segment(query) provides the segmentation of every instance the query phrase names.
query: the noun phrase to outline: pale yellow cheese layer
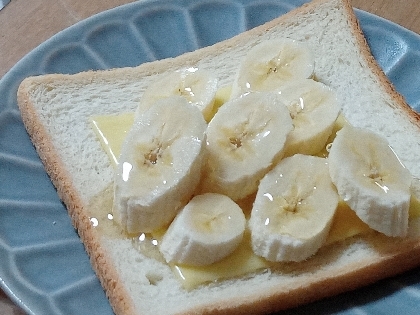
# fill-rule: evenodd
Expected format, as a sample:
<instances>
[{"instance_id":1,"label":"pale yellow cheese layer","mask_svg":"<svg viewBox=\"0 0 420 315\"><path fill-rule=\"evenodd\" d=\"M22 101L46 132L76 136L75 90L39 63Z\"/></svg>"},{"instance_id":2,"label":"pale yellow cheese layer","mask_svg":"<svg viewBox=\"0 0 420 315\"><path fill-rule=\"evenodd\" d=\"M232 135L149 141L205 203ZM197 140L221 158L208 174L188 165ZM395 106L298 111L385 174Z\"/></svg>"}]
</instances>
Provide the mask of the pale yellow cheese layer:
<instances>
[{"instance_id":1,"label":"pale yellow cheese layer","mask_svg":"<svg viewBox=\"0 0 420 315\"><path fill-rule=\"evenodd\" d=\"M114 167L118 164L118 160L122 144L125 138L127 133L130 129L134 121L134 113L123 113L125 114L106 116L94 116L90 118L90 122L94 131L98 138L101 144L103 149L107 154Z\"/></svg>"}]
</instances>

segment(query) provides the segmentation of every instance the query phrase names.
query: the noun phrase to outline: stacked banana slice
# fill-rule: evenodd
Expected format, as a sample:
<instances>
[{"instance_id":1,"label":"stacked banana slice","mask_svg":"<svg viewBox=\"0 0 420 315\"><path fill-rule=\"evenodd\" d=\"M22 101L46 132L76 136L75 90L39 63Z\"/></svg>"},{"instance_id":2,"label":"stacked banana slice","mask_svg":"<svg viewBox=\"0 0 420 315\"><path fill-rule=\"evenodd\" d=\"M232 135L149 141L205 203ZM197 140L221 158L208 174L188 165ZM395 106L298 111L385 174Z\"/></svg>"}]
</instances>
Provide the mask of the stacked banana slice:
<instances>
[{"instance_id":1,"label":"stacked banana slice","mask_svg":"<svg viewBox=\"0 0 420 315\"><path fill-rule=\"evenodd\" d=\"M146 90L136 112L135 124L124 142L115 181L114 215L117 221L129 233L149 232L169 227L160 243L160 250L168 263L195 265L200 266L216 262L231 254L243 240L244 230L249 229L254 253L270 261L302 261L315 254L327 238L340 198L366 223L373 229L389 236L406 236L410 198L411 175L400 162L385 140L372 132L346 125L336 136L332 134L340 114L340 107L334 91L314 78L315 61L310 49L303 43L288 39L263 42L252 48L242 62L232 85L232 97L215 112L214 102L218 89L218 79L203 69L189 68L178 71L158 81ZM248 222L237 202L252 194L256 195ZM327 147L329 151L327 158L315 156Z\"/></svg>"},{"instance_id":2,"label":"stacked banana slice","mask_svg":"<svg viewBox=\"0 0 420 315\"><path fill-rule=\"evenodd\" d=\"M247 92L258 91L274 91L285 84L285 82L290 82L302 79L311 78L314 72L314 57L310 49L304 44L300 42L285 38L286 39L266 41L256 45L250 49L241 64L232 87L232 96L237 97Z\"/></svg>"},{"instance_id":3,"label":"stacked banana slice","mask_svg":"<svg viewBox=\"0 0 420 315\"><path fill-rule=\"evenodd\" d=\"M234 200L238 200L247 196L256 191L259 181L272 165L274 161L280 160L287 137L293 127L291 118L288 110L281 100L280 94L275 93L251 93L229 101L221 107L210 122L207 128L207 162L205 166L206 178L202 187L203 191L215 192L225 194Z\"/></svg>"},{"instance_id":4,"label":"stacked banana slice","mask_svg":"<svg viewBox=\"0 0 420 315\"><path fill-rule=\"evenodd\" d=\"M142 232L150 232L164 227L171 222L181 207L187 203L199 182L204 150L206 124L202 114L198 107L191 105L182 97L173 97L160 100L136 120L123 143L119 162L114 182L114 202L113 207L114 219L130 234Z\"/></svg>"},{"instance_id":5,"label":"stacked banana slice","mask_svg":"<svg viewBox=\"0 0 420 315\"><path fill-rule=\"evenodd\" d=\"M294 128L287 139L285 156L290 156L297 153L312 155L317 154L325 148L326 142L332 131L340 110L335 92L330 88L324 84L311 79L305 79L301 80L296 80L286 84L280 88L279 92L288 108L293 121Z\"/></svg>"},{"instance_id":6,"label":"stacked banana slice","mask_svg":"<svg viewBox=\"0 0 420 315\"><path fill-rule=\"evenodd\" d=\"M306 155L297 154L283 160L271 171L264 177L260 184L253 207L249 224L252 235L252 245L254 252L270 261L301 261L314 254L322 246L326 239L338 204L339 198L330 178L327 160L323 158Z\"/></svg>"},{"instance_id":7,"label":"stacked banana slice","mask_svg":"<svg viewBox=\"0 0 420 315\"><path fill-rule=\"evenodd\" d=\"M218 79L210 72L203 69L199 69L194 67L190 67L176 71L152 83L145 91L136 110L135 117L139 117L153 105L158 100L175 96L180 96L184 98L190 103L198 107L201 111L206 121L210 121L213 113L213 109L218 83Z\"/></svg>"},{"instance_id":8,"label":"stacked banana slice","mask_svg":"<svg viewBox=\"0 0 420 315\"><path fill-rule=\"evenodd\" d=\"M412 177L410 173L401 163L389 145L386 139L369 131L349 126L346 126L338 132L329 152L330 170L331 177L337 189L340 196L360 218L372 228L388 236L398 236L403 237L407 234Z\"/></svg>"},{"instance_id":9,"label":"stacked banana slice","mask_svg":"<svg viewBox=\"0 0 420 315\"><path fill-rule=\"evenodd\" d=\"M246 220L241 208L227 196L219 194L209 193L205 193L194 197L182 210L172 223L162 239L160 246L160 250L168 263L172 263L194 265L198 266L211 264L222 259L230 254L238 247L242 240L245 229Z\"/></svg>"}]
</instances>

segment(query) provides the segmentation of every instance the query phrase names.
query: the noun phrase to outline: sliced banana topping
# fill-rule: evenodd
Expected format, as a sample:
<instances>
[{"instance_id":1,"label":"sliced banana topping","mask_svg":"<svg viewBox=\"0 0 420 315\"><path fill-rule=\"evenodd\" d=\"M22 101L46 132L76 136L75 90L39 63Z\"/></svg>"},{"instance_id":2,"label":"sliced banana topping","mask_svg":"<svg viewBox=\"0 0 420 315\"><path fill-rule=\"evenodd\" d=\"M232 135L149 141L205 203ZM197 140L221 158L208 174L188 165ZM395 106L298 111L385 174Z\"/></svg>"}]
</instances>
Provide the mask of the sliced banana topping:
<instances>
[{"instance_id":1,"label":"sliced banana topping","mask_svg":"<svg viewBox=\"0 0 420 315\"><path fill-rule=\"evenodd\" d=\"M274 91L286 83L294 80L310 78L313 74L314 68L314 58L310 49L304 43L285 38L286 39L265 41L255 46L249 50L241 64L234 83L232 93L233 98L250 91Z\"/></svg>"},{"instance_id":2,"label":"sliced banana topping","mask_svg":"<svg viewBox=\"0 0 420 315\"><path fill-rule=\"evenodd\" d=\"M168 263L184 264L198 266L209 265L224 258L230 254L238 247L242 240L246 222L245 217L240 207L229 198L223 195L211 193L195 196L181 211L176 217L161 240L160 247L161 252Z\"/></svg>"},{"instance_id":3,"label":"sliced banana topping","mask_svg":"<svg viewBox=\"0 0 420 315\"><path fill-rule=\"evenodd\" d=\"M209 124L207 130L207 137L205 173L202 191L207 192L215 192L225 194L234 200L243 198L257 190L258 183L270 167L282 157L282 152L287 136L292 129L292 121L287 108L281 101L280 96L276 93L251 93L230 101L221 107Z\"/></svg>"},{"instance_id":4,"label":"sliced banana topping","mask_svg":"<svg viewBox=\"0 0 420 315\"><path fill-rule=\"evenodd\" d=\"M200 179L204 145L206 124L200 111L196 106L190 105L183 97L172 97L157 101L153 106L137 119L128 134L122 146L120 160L114 182L114 188L115 192L113 210L116 221L129 233L150 232L169 224L181 207L186 204L191 197Z\"/></svg>"},{"instance_id":5,"label":"sliced banana topping","mask_svg":"<svg viewBox=\"0 0 420 315\"><path fill-rule=\"evenodd\" d=\"M403 236L407 235L410 198L410 189L412 178L409 172L402 164L389 145L386 139L370 131L346 125L337 135L332 144L329 155L330 174L340 196L359 217L372 228L388 236Z\"/></svg>"},{"instance_id":6,"label":"sliced banana topping","mask_svg":"<svg viewBox=\"0 0 420 315\"><path fill-rule=\"evenodd\" d=\"M251 214L249 225L251 231L252 245L254 252L270 261L302 261L316 253L325 241L328 235L339 200L338 195L330 179L327 160L323 158L298 154L283 160L261 180Z\"/></svg>"},{"instance_id":7,"label":"sliced banana topping","mask_svg":"<svg viewBox=\"0 0 420 315\"><path fill-rule=\"evenodd\" d=\"M232 86L227 85L218 91L218 79L207 71L195 68L185 68L168 75L150 85L144 93L135 114L135 121L123 144L114 183L113 219L129 234L154 232L169 227L160 242L159 249L168 264L199 266L209 265L230 255L242 241L246 225L244 213L235 201L256 195L248 224L254 258L276 262L302 261L315 254L327 239L340 198L351 208L350 213L357 216L371 228L388 236L407 236L408 223L411 194L412 176L399 160L384 138L371 132L345 124L328 147L327 158L316 157L332 139L340 112L337 96L328 86L314 80L314 58L309 48L303 43L289 39L265 41L253 47L241 63Z\"/></svg>"},{"instance_id":8,"label":"sliced banana topping","mask_svg":"<svg viewBox=\"0 0 420 315\"><path fill-rule=\"evenodd\" d=\"M198 107L201 111L206 121L210 120L212 116L215 97L218 86L218 80L211 72L201 69L190 67L191 68L182 69L166 75L162 78L151 84L145 91L136 110L136 116L140 115L153 105L157 100L173 96L180 96L185 98L190 103Z\"/></svg>"},{"instance_id":9,"label":"sliced banana topping","mask_svg":"<svg viewBox=\"0 0 420 315\"><path fill-rule=\"evenodd\" d=\"M290 134L286 142L285 155L290 156L297 153L312 155L318 153L325 148L326 142L328 138L331 134L336 120L340 111L337 98L334 91L323 83L317 82L311 79L304 79L291 82L280 88L279 92L290 112L293 122L294 129Z\"/></svg>"}]
</instances>

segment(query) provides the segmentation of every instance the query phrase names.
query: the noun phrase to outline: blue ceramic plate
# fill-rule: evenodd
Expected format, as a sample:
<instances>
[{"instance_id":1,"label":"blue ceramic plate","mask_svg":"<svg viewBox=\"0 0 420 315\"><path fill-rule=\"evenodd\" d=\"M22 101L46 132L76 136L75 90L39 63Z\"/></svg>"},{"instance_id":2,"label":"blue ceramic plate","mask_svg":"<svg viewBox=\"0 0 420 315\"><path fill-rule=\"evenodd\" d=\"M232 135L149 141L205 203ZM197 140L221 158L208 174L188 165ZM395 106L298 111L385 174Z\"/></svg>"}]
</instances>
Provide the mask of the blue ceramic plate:
<instances>
[{"instance_id":1,"label":"blue ceramic plate","mask_svg":"<svg viewBox=\"0 0 420 315\"><path fill-rule=\"evenodd\" d=\"M82 244L72 226L65 208L61 203L24 129L16 103L16 91L22 79L30 75L56 72L63 73L73 73L89 69L104 69L113 67L134 66L146 61L175 56L225 39L276 17L305 2L300 0L184 0L162 1L157 0L132 3L100 14L81 22L51 38L22 59L0 82L0 285L14 301L30 314L42 315L55 314L96 314L105 315L112 314L112 310L92 269ZM390 22L358 10L358 16L369 43L376 58L396 87L416 110L420 110L420 89L415 88L420 84L420 37ZM397 277L382 281L366 288L308 305L282 314L418 314L420 302L420 268Z\"/></svg>"}]
</instances>

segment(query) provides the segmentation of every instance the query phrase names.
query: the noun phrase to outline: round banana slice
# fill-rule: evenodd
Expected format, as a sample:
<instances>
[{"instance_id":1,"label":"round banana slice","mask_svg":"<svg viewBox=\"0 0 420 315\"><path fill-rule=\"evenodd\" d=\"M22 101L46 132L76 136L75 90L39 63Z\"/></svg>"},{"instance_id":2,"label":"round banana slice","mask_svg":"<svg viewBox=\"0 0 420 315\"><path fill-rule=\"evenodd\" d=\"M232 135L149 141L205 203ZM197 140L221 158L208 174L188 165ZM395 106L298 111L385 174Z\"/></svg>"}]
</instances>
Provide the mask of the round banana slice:
<instances>
[{"instance_id":1,"label":"round banana slice","mask_svg":"<svg viewBox=\"0 0 420 315\"><path fill-rule=\"evenodd\" d=\"M201 195L195 196L181 211L174 220L163 237L159 248L165 259L169 263L193 265L208 265L213 263L219 261L230 254L238 247L242 240L246 222L245 217L241 209L236 203L226 196L220 194L208 193Z\"/></svg>"},{"instance_id":2,"label":"round banana slice","mask_svg":"<svg viewBox=\"0 0 420 315\"><path fill-rule=\"evenodd\" d=\"M114 202L113 207L114 217L127 233L151 232L169 224L181 207L187 203L198 183L200 178L204 147L206 123L199 109L191 105L183 97L173 97L160 100L136 120L132 128L129 132L123 144L114 183Z\"/></svg>"},{"instance_id":3,"label":"round banana slice","mask_svg":"<svg viewBox=\"0 0 420 315\"><path fill-rule=\"evenodd\" d=\"M386 139L370 131L346 125L337 135L331 146L329 154L329 167L331 176L340 196L359 217L363 221L372 228L388 236L403 236L407 235L410 198L410 189L412 178L409 171L405 168L389 145Z\"/></svg>"},{"instance_id":4,"label":"round banana slice","mask_svg":"<svg viewBox=\"0 0 420 315\"><path fill-rule=\"evenodd\" d=\"M218 80L211 72L201 69L191 67L175 71L167 75L151 84L145 91L136 110L136 117L143 113L154 104L157 100L173 96L182 96L190 103L198 107L201 111L207 123L211 118L213 114L213 108L218 85Z\"/></svg>"},{"instance_id":5,"label":"round banana slice","mask_svg":"<svg viewBox=\"0 0 420 315\"><path fill-rule=\"evenodd\" d=\"M213 192L225 194L234 200L238 200L256 191L260 180L271 166L282 157L282 152L287 136L292 129L292 121L288 110L285 105L281 102L280 97L277 93L251 93L230 101L222 106L208 125L207 132L207 138L205 172L206 176L202 186L202 192Z\"/></svg>"},{"instance_id":6,"label":"round banana slice","mask_svg":"<svg viewBox=\"0 0 420 315\"><path fill-rule=\"evenodd\" d=\"M330 88L321 82L317 82L311 79L304 79L291 82L282 87L279 91L283 99L290 112L293 122L294 129L290 134L287 140L285 150L285 156L290 156L297 153L312 155L318 153L325 148L326 142L331 134L336 120L339 114L340 110L335 92Z\"/></svg>"},{"instance_id":7,"label":"round banana slice","mask_svg":"<svg viewBox=\"0 0 420 315\"><path fill-rule=\"evenodd\" d=\"M252 247L255 254L265 258L270 261L302 261L315 254L325 241L328 235L339 200L337 193L329 175L327 160L319 157L298 154L284 159L261 180L251 214L249 225L251 233Z\"/></svg>"},{"instance_id":8,"label":"round banana slice","mask_svg":"<svg viewBox=\"0 0 420 315\"><path fill-rule=\"evenodd\" d=\"M306 44L290 39L287 38L279 40L270 40L262 42L258 44L249 50L241 64L232 88L232 99L240 95L250 91L272 91L277 89L286 83L293 80L310 78L313 74L314 70L314 58L310 49Z\"/></svg>"}]
</instances>

